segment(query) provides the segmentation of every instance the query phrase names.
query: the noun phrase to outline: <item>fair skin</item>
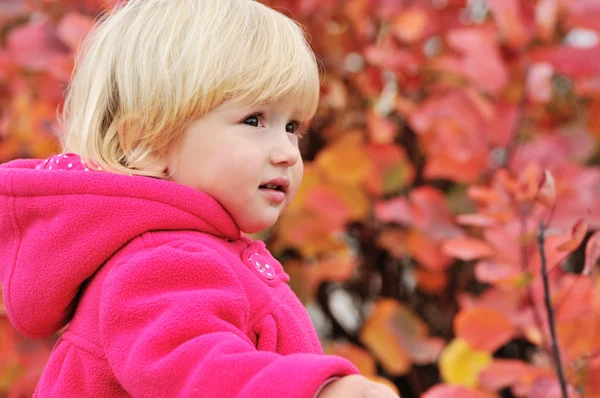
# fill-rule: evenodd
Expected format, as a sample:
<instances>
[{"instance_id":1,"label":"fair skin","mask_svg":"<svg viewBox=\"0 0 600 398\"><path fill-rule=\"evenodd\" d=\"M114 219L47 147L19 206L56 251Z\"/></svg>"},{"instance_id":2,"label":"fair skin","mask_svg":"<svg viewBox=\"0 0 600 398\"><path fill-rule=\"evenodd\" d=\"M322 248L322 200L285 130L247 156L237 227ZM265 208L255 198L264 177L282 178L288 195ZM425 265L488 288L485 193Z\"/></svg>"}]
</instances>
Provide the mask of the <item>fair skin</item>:
<instances>
[{"instance_id":1,"label":"fair skin","mask_svg":"<svg viewBox=\"0 0 600 398\"><path fill-rule=\"evenodd\" d=\"M292 103L266 104L259 106L248 106L235 101L227 101L213 109L186 129L180 142L172 148L157 164L170 174L170 180L189 186L213 197L229 212L241 230L247 233L257 232L268 228L274 224L283 210L289 205L298 190L303 174L303 166L298 147L299 136L302 132L297 118L298 110ZM271 190L266 185L270 181L273 185Z\"/></svg>"},{"instance_id":2,"label":"fair skin","mask_svg":"<svg viewBox=\"0 0 600 398\"><path fill-rule=\"evenodd\" d=\"M236 101L227 101L215 108L193 123L185 130L182 139L152 165L152 169L159 169L170 175L170 180L193 188L209 195L215 199L227 210L241 230L248 233L258 232L274 225L283 210L290 204L298 189L303 176L303 164L297 143L304 131L298 120L299 109L291 102L264 104L260 106L248 106ZM318 398L398 398L390 388L359 375L354 375L338 379L328 384L320 393Z\"/></svg>"}]
</instances>

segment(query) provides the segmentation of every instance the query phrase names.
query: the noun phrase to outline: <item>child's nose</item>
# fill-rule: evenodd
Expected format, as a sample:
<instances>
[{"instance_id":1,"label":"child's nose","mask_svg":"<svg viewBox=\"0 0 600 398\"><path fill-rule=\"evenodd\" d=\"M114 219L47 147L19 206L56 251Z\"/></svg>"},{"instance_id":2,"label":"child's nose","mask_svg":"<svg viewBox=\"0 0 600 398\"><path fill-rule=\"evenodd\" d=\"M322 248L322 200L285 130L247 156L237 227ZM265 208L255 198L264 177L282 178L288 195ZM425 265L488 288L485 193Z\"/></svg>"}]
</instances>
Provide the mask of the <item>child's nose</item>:
<instances>
[{"instance_id":1,"label":"child's nose","mask_svg":"<svg viewBox=\"0 0 600 398\"><path fill-rule=\"evenodd\" d=\"M289 137L287 132L284 137L279 139L276 143L272 148L271 153L271 162L275 165L282 165L290 167L297 163L300 157L299 150L294 140Z\"/></svg>"}]
</instances>

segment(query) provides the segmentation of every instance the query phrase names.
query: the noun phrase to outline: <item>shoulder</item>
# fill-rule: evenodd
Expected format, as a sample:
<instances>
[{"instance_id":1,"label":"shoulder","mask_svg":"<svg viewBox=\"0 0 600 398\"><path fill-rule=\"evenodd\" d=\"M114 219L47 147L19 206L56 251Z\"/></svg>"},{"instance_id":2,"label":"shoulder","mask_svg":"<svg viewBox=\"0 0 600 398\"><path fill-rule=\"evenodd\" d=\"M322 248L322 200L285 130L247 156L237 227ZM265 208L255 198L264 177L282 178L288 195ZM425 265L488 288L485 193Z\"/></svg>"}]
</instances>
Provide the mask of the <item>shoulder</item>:
<instances>
[{"instance_id":1,"label":"shoulder","mask_svg":"<svg viewBox=\"0 0 600 398\"><path fill-rule=\"evenodd\" d=\"M239 280L231 266L231 262L226 258L227 254L223 243L217 238L207 234L189 231L173 232L166 231L146 233L137 238L124 247L121 253L113 259L110 274L125 275L129 278L150 277L154 274L159 278L166 280L177 280L193 278L197 281L227 279L229 284L239 284Z\"/></svg>"}]
</instances>

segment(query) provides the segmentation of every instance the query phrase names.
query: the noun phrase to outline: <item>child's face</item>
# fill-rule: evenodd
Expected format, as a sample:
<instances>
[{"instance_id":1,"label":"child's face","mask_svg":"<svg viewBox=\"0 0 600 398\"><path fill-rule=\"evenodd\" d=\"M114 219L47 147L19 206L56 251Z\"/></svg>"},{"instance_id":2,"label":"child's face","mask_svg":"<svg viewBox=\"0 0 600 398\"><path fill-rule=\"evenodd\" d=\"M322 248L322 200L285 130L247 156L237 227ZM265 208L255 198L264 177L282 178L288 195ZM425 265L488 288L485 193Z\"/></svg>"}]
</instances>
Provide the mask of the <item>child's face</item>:
<instances>
[{"instance_id":1,"label":"child's face","mask_svg":"<svg viewBox=\"0 0 600 398\"><path fill-rule=\"evenodd\" d=\"M242 231L250 233L263 230L273 225L282 211L289 205L296 193L302 178L303 165L298 146L297 125L295 121L297 108L290 104L267 104L257 107L250 107L234 101L229 101L222 104L191 124L185 131L181 142L170 150L166 159L171 176L171 180L188 186L212 196L228 211ZM264 186L269 183L278 184L276 189Z\"/></svg>"}]
</instances>

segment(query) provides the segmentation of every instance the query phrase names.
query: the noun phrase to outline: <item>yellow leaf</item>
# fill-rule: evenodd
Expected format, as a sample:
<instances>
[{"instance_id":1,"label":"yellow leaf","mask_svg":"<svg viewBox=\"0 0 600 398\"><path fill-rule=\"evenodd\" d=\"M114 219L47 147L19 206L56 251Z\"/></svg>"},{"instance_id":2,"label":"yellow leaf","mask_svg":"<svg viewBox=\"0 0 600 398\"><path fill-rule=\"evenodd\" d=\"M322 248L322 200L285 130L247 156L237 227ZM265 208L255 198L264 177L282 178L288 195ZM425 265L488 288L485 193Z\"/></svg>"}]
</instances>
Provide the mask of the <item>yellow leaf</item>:
<instances>
[{"instance_id":1,"label":"yellow leaf","mask_svg":"<svg viewBox=\"0 0 600 398\"><path fill-rule=\"evenodd\" d=\"M456 338L447 346L446 346L440 357L439 365L442 377L446 383L450 384L461 385L467 387L476 387L480 372L487 368L492 363L492 356L488 353L481 351L476 351L471 348L466 341Z\"/></svg>"},{"instance_id":2,"label":"yellow leaf","mask_svg":"<svg viewBox=\"0 0 600 398\"><path fill-rule=\"evenodd\" d=\"M316 167L321 171L328 181L351 185L360 185L364 182L373 166L365 150L361 135L357 133L349 133L342 136L334 143L323 149L318 155L315 160Z\"/></svg>"}]
</instances>

